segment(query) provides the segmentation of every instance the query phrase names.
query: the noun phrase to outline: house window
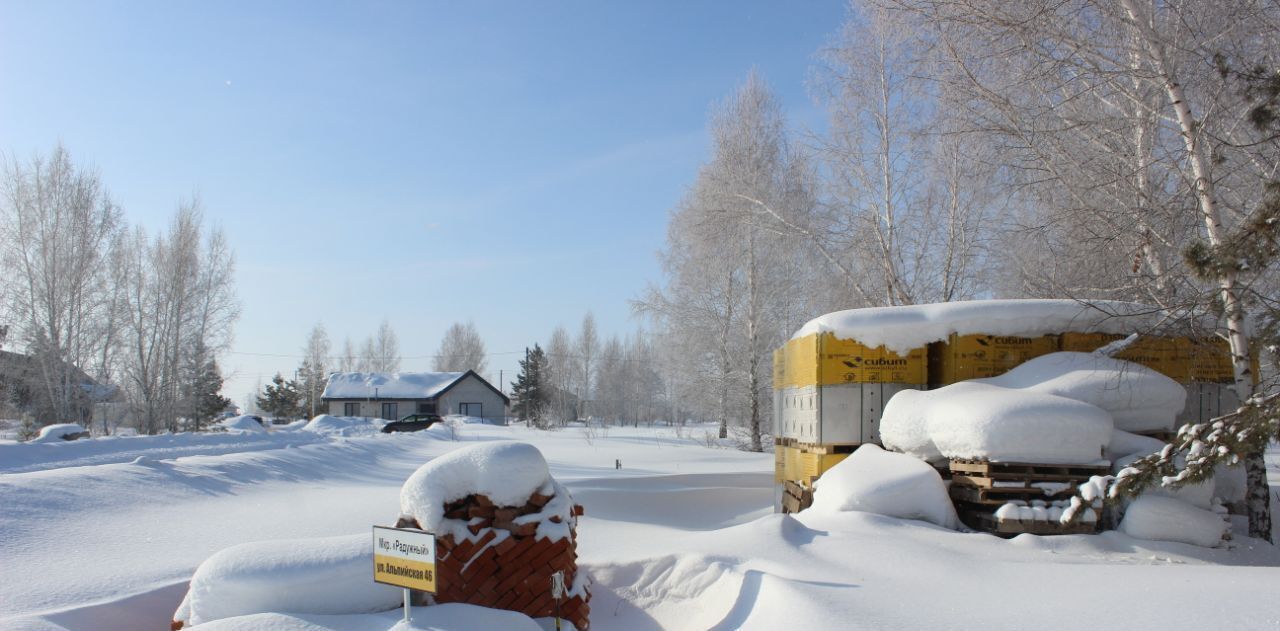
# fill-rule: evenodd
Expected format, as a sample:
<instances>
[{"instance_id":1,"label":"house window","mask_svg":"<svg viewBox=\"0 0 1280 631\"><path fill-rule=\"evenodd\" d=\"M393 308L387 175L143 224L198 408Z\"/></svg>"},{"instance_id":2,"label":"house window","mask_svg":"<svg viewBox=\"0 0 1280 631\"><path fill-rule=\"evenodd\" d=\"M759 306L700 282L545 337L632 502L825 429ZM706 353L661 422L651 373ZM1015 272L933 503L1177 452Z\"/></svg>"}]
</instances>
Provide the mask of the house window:
<instances>
[{"instance_id":1,"label":"house window","mask_svg":"<svg viewBox=\"0 0 1280 631\"><path fill-rule=\"evenodd\" d=\"M360 416L360 402L344 402L344 416L353 417Z\"/></svg>"},{"instance_id":2,"label":"house window","mask_svg":"<svg viewBox=\"0 0 1280 631\"><path fill-rule=\"evenodd\" d=\"M394 402L382 402L382 413L381 418L391 420L398 418L398 403Z\"/></svg>"},{"instance_id":3,"label":"house window","mask_svg":"<svg viewBox=\"0 0 1280 631\"><path fill-rule=\"evenodd\" d=\"M465 416L479 417L483 416L481 403L459 403L459 413Z\"/></svg>"},{"instance_id":4,"label":"house window","mask_svg":"<svg viewBox=\"0 0 1280 631\"><path fill-rule=\"evenodd\" d=\"M430 401L425 401L417 403L417 412L420 414L435 414L437 411L437 405L435 399Z\"/></svg>"}]
</instances>

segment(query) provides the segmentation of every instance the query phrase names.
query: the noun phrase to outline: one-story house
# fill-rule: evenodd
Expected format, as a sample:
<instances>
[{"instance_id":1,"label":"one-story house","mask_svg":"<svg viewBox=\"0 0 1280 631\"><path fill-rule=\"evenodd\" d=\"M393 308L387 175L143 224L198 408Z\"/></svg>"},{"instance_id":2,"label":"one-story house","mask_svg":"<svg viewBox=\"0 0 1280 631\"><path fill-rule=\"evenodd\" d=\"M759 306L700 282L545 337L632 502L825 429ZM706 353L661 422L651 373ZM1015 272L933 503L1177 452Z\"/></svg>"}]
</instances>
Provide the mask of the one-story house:
<instances>
[{"instance_id":1,"label":"one-story house","mask_svg":"<svg viewBox=\"0 0 1280 631\"><path fill-rule=\"evenodd\" d=\"M397 419L409 414L460 414L501 422L505 417L511 401L508 397L473 371L462 372L423 372L377 373L352 372L331 374L321 398L326 403L329 414L336 416L376 417L386 419Z\"/></svg>"}]
</instances>

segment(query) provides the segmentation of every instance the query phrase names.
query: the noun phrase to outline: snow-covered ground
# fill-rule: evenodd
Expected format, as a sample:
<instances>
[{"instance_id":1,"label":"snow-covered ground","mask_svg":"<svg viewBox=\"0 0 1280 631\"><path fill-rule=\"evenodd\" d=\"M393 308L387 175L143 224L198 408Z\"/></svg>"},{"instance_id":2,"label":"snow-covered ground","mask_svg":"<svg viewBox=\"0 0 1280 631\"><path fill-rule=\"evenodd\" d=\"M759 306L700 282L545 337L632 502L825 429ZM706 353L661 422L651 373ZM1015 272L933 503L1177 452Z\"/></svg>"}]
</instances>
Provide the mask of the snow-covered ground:
<instances>
[{"instance_id":1,"label":"snow-covered ground","mask_svg":"<svg viewBox=\"0 0 1280 631\"><path fill-rule=\"evenodd\" d=\"M1149 542L1112 532L1097 536L1023 537L1005 541L988 535L959 533L932 524L855 512L773 515L772 456L705 447L701 428L678 436L671 428L546 431L471 424L416 433L348 437L310 432L204 435L83 441L46 445L0 445L0 629L158 629L167 625L197 565L216 552L241 542L351 535L396 521L401 483L424 462L473 441L512 439L530 442L543 451L552 473L587 510L579 527L580 565L593 575L592 630L787 628L825 629L1020 628L1274 628L1280 625L1280 603L1273 594L1280 577L1280 551L1239 537L1229 549ZM399 619L398 611L372 616L293 616L277 614L226 620L214 628L391 629ZM414 613L419 628L470 629L483 618L465 607ZM1274 452L1270 472L1280 478Z\"/></svg>"}]
</instances>

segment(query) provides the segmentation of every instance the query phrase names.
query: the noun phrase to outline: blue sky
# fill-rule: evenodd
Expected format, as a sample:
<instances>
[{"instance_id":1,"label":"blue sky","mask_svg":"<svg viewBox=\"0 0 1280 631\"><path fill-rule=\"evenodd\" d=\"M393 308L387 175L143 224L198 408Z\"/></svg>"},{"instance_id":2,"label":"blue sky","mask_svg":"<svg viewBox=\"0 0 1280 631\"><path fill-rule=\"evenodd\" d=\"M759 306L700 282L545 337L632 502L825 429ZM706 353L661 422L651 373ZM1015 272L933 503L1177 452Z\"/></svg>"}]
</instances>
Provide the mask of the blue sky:
<instances>
[{"instance_id":1,"label":"blue sky","mask_svg":"<svg viewBox=\"0 0 1280 631\"><path fill-rule=\"evenodd\" d=\"M95 167L129 221L159 231L180 199L200 195L208 218L226 231L236 252L242 312L231 353L223 359L227 395L241 403L257 379L293 370L307 331L323 321L337 349L347 335L357 344L388 317L399 335L406 370L427 370L445 328L454 321L474 321L492 353L490 369L511 378L523 347L545 341L558 323L573 331L591 309L603 334L625 334L639 326L627 303L661 275L654 255L663 245L668 215L708 155L708 111L756 67L778 94L794 127L820 127L823 117L805 89L816 52L834 37L845 14L842 2L235 2L73 3L0 0L0 153L25 159L62 141L79 164Z\"/></svg>"}]
</instances>

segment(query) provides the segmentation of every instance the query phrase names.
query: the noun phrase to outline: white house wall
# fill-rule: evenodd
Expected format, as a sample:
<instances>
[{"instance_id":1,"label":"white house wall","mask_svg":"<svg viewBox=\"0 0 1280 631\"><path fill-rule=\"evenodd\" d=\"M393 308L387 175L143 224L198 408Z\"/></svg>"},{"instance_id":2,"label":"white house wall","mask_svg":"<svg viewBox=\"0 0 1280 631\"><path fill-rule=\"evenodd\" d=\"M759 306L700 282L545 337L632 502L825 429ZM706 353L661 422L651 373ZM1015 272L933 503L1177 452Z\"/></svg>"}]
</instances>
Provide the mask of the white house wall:
<instances>
[{"instance_id":1,"label":"white house wall","mask_svg":"<svg viewBox=\"0 0 1280 631\"><path fill-rule=\"evenodd\" d=\"M504 400L497 393L473 376L468 375L442 395L439 399L438 414L460 414L460 403L481 403L484 418L501 421L506 415L506 408Z\"/></svg>"},{"instance_id":2,"label":"white house wall","mask_svg":"<svg viewBox=\"0 0 1280 631\"><path fill-rule=\"evenodd\" d=\"M409 400L378 399L380 400L364 400L356 402L360 405L359 413L352 416L380 418L382 411L382 404L391 402L398 403L396 417L399 418L409 414L417 413L417 407L418 401ZM345 404L353 401L338 401L328 401L328 414L335 416L348 416L345 412Z\"/></svg>"}]
</instances>

